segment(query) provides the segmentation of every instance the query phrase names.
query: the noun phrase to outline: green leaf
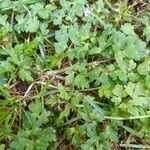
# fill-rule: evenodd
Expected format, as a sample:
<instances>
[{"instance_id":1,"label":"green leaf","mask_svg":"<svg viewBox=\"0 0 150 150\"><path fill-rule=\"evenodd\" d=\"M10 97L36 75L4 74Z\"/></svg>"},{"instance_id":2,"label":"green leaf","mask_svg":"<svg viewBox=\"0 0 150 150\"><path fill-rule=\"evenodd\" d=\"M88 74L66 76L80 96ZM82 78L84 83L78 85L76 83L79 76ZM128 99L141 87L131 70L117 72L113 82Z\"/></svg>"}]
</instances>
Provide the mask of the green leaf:
<instances>
[{"instance_id":1,"label":"green leaf","mask_svg":"<svg viewBox=\"0 0 150 150\"><path fill-rule=\"evenodd\" d=\"M41 131L43 132L38 132L37 136L38 134L37 138L38 137L37 143L38 142L42 143L40 144L44 146L41 147L45 148L48 147L50 141L51 142L55 142L57 138L56 137L55 133L56 133L55 129L51 128L53 127L48 127L50 128L47 128L43 130Z\"/></svg>"},{"instance_id":2,"label":"green leaf","mask_svg":"<svg viewBox=\"0 0 150 150\"><path fill-rule=\"evenodd\" d=\"M32 149L30 150L33 150L34 144L34 142L29 139L28 138L29 135L31 134L30 131L23 131L25 132L21 131L23 132L20 131L17 135L15 139L10 143L10 148L13 149L17 149L24 150L26 147L28 150L28 147ZM25 143L27 144L24 144Z\"/></svg>"},{"instance_id":3,"label":"green leaf","mask_svg":"<svg viewBox=\"0 0 150 150\"><path fill-rule=\"evenodd\" d=\"M68 104L63 111L62 111L60 115L60 119L64 119L62 118L67 117L70 115L70 106Z\"/></svg>"},{"instance_id":4,"label":"green leaf","mask_svg":"<svg viewBox=\"0 0 150 150\"><path fill-rule=\"evenodd\" d=\"M148 61L146 62L144 62L137 67L138 73L142 75L146 75L149 74L150 70L150 62Z\"/></svg>"},{"instance_id":5,"label":"green leaf","mask_svg":"<svg viewBox=\"0 0 150 150\"><path fill-rule=\"evenodd\" d=\"M129 101L128 100L127 107L128 105L127 110L132 116L139 116L140 114L139 115L139 111L138 107L137 107L133 106L136 105L137 106L137 102L131 101L133 102ZM132 103L133 103L133 104L132 105ZM139 105L138 104L138 106L139 106Z\"/></svg>"},{"instance_id":6,"label":"green leaf","mask_svg":"<svg viewBox=\"0 0 150 150\"><path fill-rule=\"evenodd\" d=\"M31 10L31 11L33 14L37 14L39 11L43 9L43 4L41 3L36 3L34 4L29 6Z\"/></svg>"},{"instance_id":7,"label":"green leaf","mask_svg":"<svg viewBox=\"0 0 150 150\"><path fill-rule=\"evenodd\" d=\"M61 25L63 21L63 19L65 16L65 12L62 8L61 10L54 11L51 15L54 25Z\"/></svg>"},{"instance_id":8,"label":"green leaf","mask_svg":"<svg viewBox=\"0 0 150 150\"><path fill-rule=\"evenodd\" d=\"M94 6L94 10L95 10L99 13L103 11L105 6L105 4L103 0L97 0L99 1L95 1L97 2L93 4L96 4Z\"/></svg>"},{"instance_id":9,"label":"green leaf","mask_svg":"<svg viewBox=\"0 0 150 150\"><path fill-rule=\"evenodd\" d=\"M29 106L29 109L32 113L33 117L37 118L40 114L42 110L42 106L40 101L38 100L37 99L35 103L31 103Z\"/></svg>"},{"instance_id":10,"label":"green leaf","mask_svg":"<svg viewBox=\"0 0 150 150\"><path fill-rule=\"evenodd\" d=\"M75 78L74 84L79 88L84 89L85 88L89 88L89 84L86 78L82 75L77 75Z\"/></svg>"},{"instance_id":11,"label":"green leaf","mask_svg":"<svg viewBox=\"0 0 150 150\"><path fill-rule=\"evenodd\" d=\"M50 112L45 109L42 109L42 111L40 115L38 117L38 122L40 125L45 124L49 121L48 117L50 116Z\"/></svg>"},{"instance_id":12,"label":"green leaf","mask_svg":"<svg viewBox=\"0 0 150 150\"><path fill-rule=\"evenodd\" d=\"M118 142L118 137L116 132L114 128L113 130L113 127L110 125L108 125L105 130L107 130L105 132L110 139L111 140L116 143Z\"/></svg>"},{"instance_id":13,"label":"green leaf","mask_svg":"<svg viewBox=\"0 0 150 150\"><path fill-rule=\"evenodd\" d=\"M7 61L3 61L5 62L1 62L0 67L0 74L6 73L9 72L13 72L15 69L13 65Z\"/></svg>"},{"instance_id":14,"label":"green leaf","mask_svg":"<svg viewBox=\"0 0 150 150\"><path fill-rule=\"evenodd\" d=\"M55 8L53 5L49 4L45 6L47 7L43 8L45 9L39 10L38 14L41 18L46 20L47 19L48 19L51 13Z\"/></svg>"},{"instance_id":15,"label":"green leaf","mask_svg":"<svg viewBox=\"0 0 150 150\"><path fill-rule=\"evenodd\" d=\"M70 97L66 91L63 85L59 84L58 85L58 90L60 93L60 97L66 100L69 100L70 98Z\"/></svg>"},{"instance_id":16,"label":"green leaf","mask_svg":"<svg viewBox=\"0 0 150 150\"><path fill-rule=\"evenodd\" d=\"M54 45L55 48L57 53L60 53L66 50L67 46L67 41L68 43L69 37L67 32L67 28L65 27L60 30L55 32L55 37L58 42L55 42Z\"/></svg>"},{"instance_id":17,"label":"green leaf","mask_svg":"<svg viewBox=\"0 0 150 150\"><path fill-rule=\"evenodd\" d=\"M129 61L128 71L131 71L136 68L136 63L132 60Z\"/></svg>"},{"instance_id":18,"label":"green leaf","mask_svg":"<svg viewBox=\"0 0 150 150\"><path fill-rule=\"evenodd\" d=\"M113 90L113 94L118 97L123 97L124 91L124 90L123 86L119 85L118 83Z\"/></svg>"},{"instance_id":19,"label":"green leaf","mask_svg":"<svg viewBox=\"0 0 150 150\"><path fill-rule=\"evenodd\" d=\"M69 37L73 44L77 45L81 45L79 43L79 39L78 34L79 36L79 32L78 29L79 31L79 26L77 24L73 24L75 25L70 26L68 30Z\"/></svg>"},{"instance_id":20,"label":"green leaf","mask_svg":"<svg viewBox=\"0 0 150 150\"><path fill-rule=\"evenodd\" d=\"M47 149L49 145L50 142L53 142L56 141L56 137L55 132L56 132L53 128L49 127L51 128L46 128L42 130L39 128L35 130L23 130L19 131L19 132L15 138L10 144L10 148L13 149L18 149L22 150L27 149L25 150L41 149ZM50 144L53 145L52 143ZM27 144L24 144L25 143Z\"/></svg>"},{"instance_id":21,"label":"green leaf","mask_svg":"<svg viewBox=\"0 0 150 150\"><path fill-rule=\"evenodd\" d=\"M122 136L127 130L127 135L133 134L137 142L149 143L150 135L149 131L150 95L150 49L149 51L150 31L148 4L149 0L145 0L143 4L136 0L137 3L127 1L111 0L0 0L0 128L0 142L5 144L5 149L15 150L45 150L62 149L69 145L67 148L88 150L109 150L118 148L118 142L120 147L131 148L136 145L122 143L132 142ZM23 96L19 89L20 83L25 84L32 84L28 89L28 94ZM4 149L2 143L0 148ZM143 9L137 9L142 6Z\"/></svg>"},{"instance_id":22,"label":"green leaf","mask_svg":"<svg viewBox=\"0 0 150 150\"><path fill-rule=\"evenodd\" d=\"M133 135L139 136L138 132L135 130L131 128L126 126L122 126L123 128Z\"/></svg>"},{"instance_id":23,"label":"green leaf","mask_svg":"<svg viewBox=\"0 0 150 150\"><path fill-rule=\"evenodd\" d=\"M141 96L145 96L144 89L144 87L139 83L136 84L136 83L129 82L127 86L125 86L125 89L128 94L132 97L134 98L135 97Z\"/></svg>"},{"instance_id":24,"label":"green leaf","mask_svg":"<svg viewBox=\"0 0 150 150\"><path fill-rule=\"evenodd\" d=\"M0 14L0 25L1 25L5 26L7 21L8 15L7 14L3 15Z\"/></svg>"},{"instance_id":25,"label":"green leaf","mask_svg":"<svg viewBox=\"0 0 150 150\"><path fill-rule=\"evenodd\" d=\"M143 33L146 37L146 41L149 42L150 40L150 26L146 26L143 31Z\"/></svg>"},{"instance_id":26,"label":"green leaf","mask_svg":"<svg viewBox=\"0 0 150 150\"><path fill-rule=\"evenodd\" d=\"M4 83L5 85L8 80L7 77L3 74L0 74L0 86L4 85Z\"/></svg>"},{"instance_id":27,"label":"green leaf","mask_svg":"<svg viewBox=\"0 0 150 150\"><path fill-rule=\"evenodd\" d=\"M126 73L127 69L127 63L124 61L125 53L124 51L120 51L116 53L115 56L116 61L118 64L118 66L122 72Z\"/></svg>"},{"instance_id":28,"label":"green leaf","mask_svg":"<svg viewBox=\"0 0 150 150\"><path fill-rule=\"evenodd\" d=\"M21 80L25 81L25 80L29 81L33 81L33 78L30 71L24 69L20 69L19 72L19 76L21 79Z\"/></svg>"},{"instance_id":29,"label":"green leaf","mask_svg":"<svg viewBox=\"0 0 150 150\"><path fill-rule=\"evenodd\" d=\"M25 25L26 21L25 14L19 14L21 15L17 15L15 18L18 23L18 24L15 25L15 29L19 34L23 31L24 33L25 29L25 27L26 23Z\"/></svg>"},{"instance_id":30,"label":"green leaf","mask_svg":"<svg viewBox=\"0 0 150 150\"><path fill-rule=\"evenodd\" d=\"M5 150L5 145L4 144L0 144L0 150Z\"/></svg>"},{"instance_id":31,"label":"green leaf","mask_svg":"<svg viewBox=\"0 0 150 150\"><path fill-rule=\"evenodd\" d=\"M29 18L26 23L25 30L27 32L31 32L32 33L37 32L37 31L39 27L39 22L37 17L32 17L34 18Z\"/></svg>"},{"instance_id":32,"label":"green leaf","mask_svg":"<svg viewBox=\"0 0 150 150\"><path fill-rule=\"evenodd\" d=\"M89 55L98 54L102 53L101 52L101 50L95 46L89 50Z\"/></svg>"},{"instance_id":33,"label":"green leaf","mask_svg":"<svg viewBox=\"0 0 150 150\"><path fill-rule=\"evenodd\" d=\"M65 85L69 85L73 84L74 80L74 73L69 73L65 78Z\"/></svg>"},{"instance_id":34,"label":"green leaf","mask_svg":"<svg viewBox=\"0 0 150 150\"><path fill-rule=\"evenodd\" d=\"M67 47L67 43L65 42L56 42L58 43L54 43L54 46L57 53L59 54L65 51Z\"/></svg>"},{"instance_id":35,"label":"green leaf","mask_svg":"<svg viewBox=\"0 0 150 150\"><path fill-rule=\"evenodd\" d=\"M115 103L116 106L120 104L122 102L122 98L121 97L113 96L111 100L111 101Z\"/></svg>"},{"instance_id":36,"label":"green leaf","mask_svg":"<svg viewBox=\"0 0 150 150\"><path fill-rule=\"evenodd\" d=\"M134 29L134 28L131 24L128 23L124 24L121 28L121 29L124 33L128 35L132 35L135 36Z\"/></svg>"},{"instance_id":37,"label":"green leaf","mask_svg":"<svg viewBox=\"0 0 150 150\"><path fill-rule=\"evenodd\" d=\"M133 101L133 105L138 106L142 106L144 108L149 108L150 106L150 97L136 97L138 98L134 98Z\"/></svg>"}]
</instances>

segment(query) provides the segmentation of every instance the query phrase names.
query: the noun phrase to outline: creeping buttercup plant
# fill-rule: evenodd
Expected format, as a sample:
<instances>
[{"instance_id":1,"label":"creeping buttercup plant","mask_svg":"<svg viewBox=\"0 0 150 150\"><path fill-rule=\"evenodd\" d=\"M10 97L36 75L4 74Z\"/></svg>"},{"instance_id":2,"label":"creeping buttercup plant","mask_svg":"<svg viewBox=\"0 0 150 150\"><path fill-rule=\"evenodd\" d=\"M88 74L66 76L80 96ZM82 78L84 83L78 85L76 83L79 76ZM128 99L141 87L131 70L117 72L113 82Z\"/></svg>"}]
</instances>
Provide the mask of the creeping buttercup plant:
<instances>
[{"instance_id":1,"label":"creeping buttercup plant","mask_svg":"<svg viewBox=\"0 0 150 150\"><path fill-rule=\"evenodd\" d=\"M149 125L150 121L150 19L150 0L125 0L121 1L117 0L14 0L0 0L0 150L53 150L84 149L97 150L142 149L150 149L150 129Z\"/></svg>"}]
</instances>

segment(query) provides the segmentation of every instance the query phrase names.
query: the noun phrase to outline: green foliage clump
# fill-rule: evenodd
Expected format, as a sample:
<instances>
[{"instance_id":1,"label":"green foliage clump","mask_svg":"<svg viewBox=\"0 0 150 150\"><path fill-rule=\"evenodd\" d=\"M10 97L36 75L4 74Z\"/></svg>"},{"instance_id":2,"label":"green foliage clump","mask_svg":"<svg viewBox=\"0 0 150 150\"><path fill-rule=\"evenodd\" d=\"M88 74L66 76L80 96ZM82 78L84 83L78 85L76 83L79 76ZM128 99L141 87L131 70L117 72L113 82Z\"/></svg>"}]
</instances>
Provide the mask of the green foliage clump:
<instances>
[{"instance_id":1,"label":"green foliage clump","mask_svg":"<svg viewBox=\"0 0 150 150\"><path fill-rule=\"evenodd\" d=\"M54 150L58 149L105 150L127 148L149 149L150 139L150 129L149 125L150 117L150 21L149 0L134 1L104 0L20 0L14 1L10 0L0 0L0 149L21 150Z\"/></svg>"}]
</instances>

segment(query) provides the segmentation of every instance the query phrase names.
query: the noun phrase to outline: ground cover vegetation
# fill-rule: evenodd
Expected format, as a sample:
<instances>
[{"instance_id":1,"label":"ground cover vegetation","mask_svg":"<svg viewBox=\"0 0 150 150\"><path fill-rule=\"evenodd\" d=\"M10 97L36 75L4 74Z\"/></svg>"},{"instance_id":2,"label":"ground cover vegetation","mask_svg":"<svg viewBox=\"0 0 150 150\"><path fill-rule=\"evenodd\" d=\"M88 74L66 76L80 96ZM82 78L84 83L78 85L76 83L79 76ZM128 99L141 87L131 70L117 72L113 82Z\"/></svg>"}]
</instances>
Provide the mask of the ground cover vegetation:
<instances>
[{"instance_id":1,"label":"ground cover vegetation","mask_svg":"<svg viewBox=\"0 0 150 150\"><path fill-rule=\"evenodd\" d=\"M120 150L125 149L129 150L140 149L145 149L149 150L150 140L150 0L0 0L0 150L6 149L11 150L74 150L78 149L83 150Z\"/></svg>"}]
</instances>

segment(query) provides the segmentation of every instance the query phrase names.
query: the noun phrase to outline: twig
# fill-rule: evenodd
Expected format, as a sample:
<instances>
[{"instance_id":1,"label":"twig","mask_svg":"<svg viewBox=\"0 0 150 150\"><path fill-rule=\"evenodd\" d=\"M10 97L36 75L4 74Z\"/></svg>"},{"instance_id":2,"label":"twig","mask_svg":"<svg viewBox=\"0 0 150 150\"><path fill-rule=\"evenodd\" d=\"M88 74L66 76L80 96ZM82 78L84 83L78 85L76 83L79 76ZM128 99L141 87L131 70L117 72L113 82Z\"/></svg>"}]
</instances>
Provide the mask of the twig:
<instances>
[{"instance_id":1,"label":"twig","mask_svg":"<svg viewBox=\"0 0 150 150\"><path fill-rule=\"evenodd\" d=\"M54 150L55 150L62 144L65 139L65 138L64 134L62 138L61 136L61 138L55 146Z\"/></svg>"},{"instance_id":2,"label":"twig","mask_svg":"<svg viewBox=\"0 0 150 150\"><path fill-rule=\"evenodd\" d=\"M32 88L34 84L39 84L46 85L46 82L42 82L38 81L33 83L28 87L28 88L25 93L24 96L25 97L26 97L28 93L29 93ZM52 88L57 89L57 87L50 84L48 86Z\"/></svg>"}]
</instances>

